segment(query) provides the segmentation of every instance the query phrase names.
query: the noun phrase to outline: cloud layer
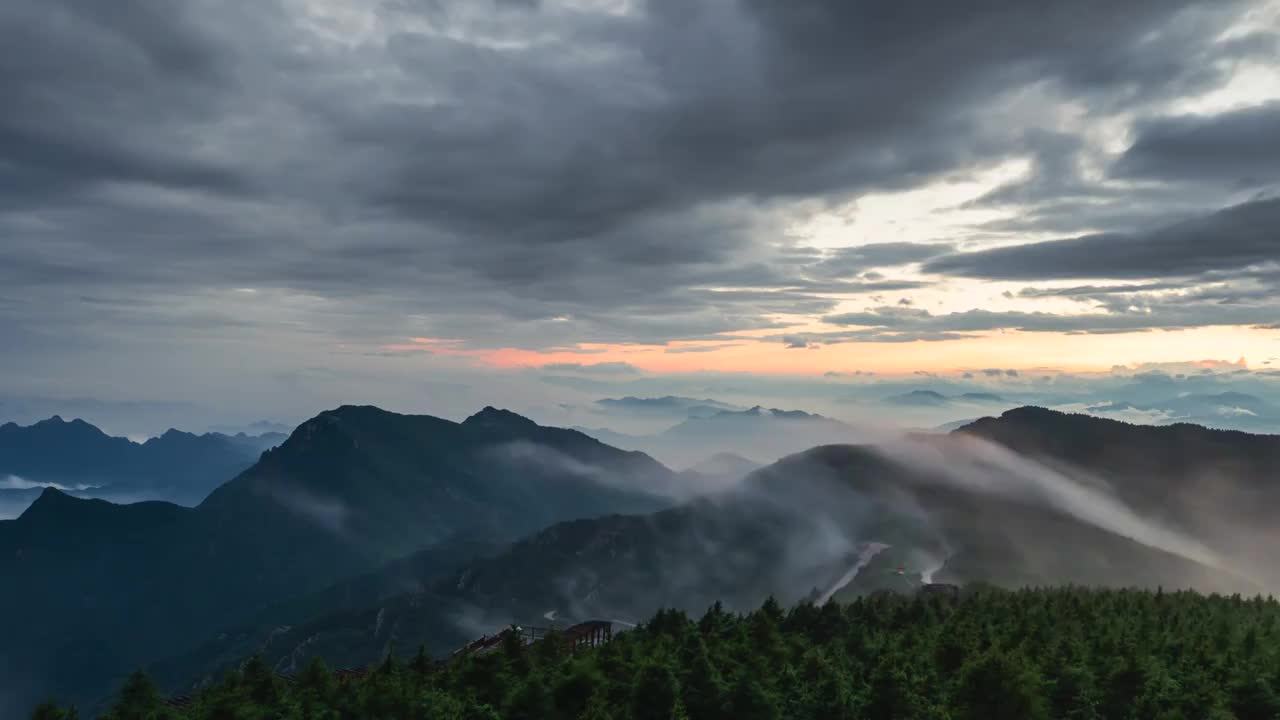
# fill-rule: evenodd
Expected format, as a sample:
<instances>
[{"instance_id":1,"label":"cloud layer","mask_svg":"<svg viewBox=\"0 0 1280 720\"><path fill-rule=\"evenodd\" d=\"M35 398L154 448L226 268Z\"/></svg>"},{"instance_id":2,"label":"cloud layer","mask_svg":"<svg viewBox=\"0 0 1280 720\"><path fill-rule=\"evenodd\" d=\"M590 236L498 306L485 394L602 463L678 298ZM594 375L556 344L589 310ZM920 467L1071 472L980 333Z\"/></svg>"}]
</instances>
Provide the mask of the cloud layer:
<instances>
[{"instance_id":1,"label":"cloud layer","mask_svg":"<svg viewBox=\"0 0 1280 720\"><path fill-rule=\"evenodd\" d=\"M1223 324L1263 325L1275 310L1276 199L1277 104L1264 96L1188 113L1186 103L1222 94L1249 67L1265 74L1280 66L1271 2L1177 0L955 3L732 0L693 4L677 0L499 2L384 0L353 6L328 0L135 0L110 7L87 0L12 0L0 8L0 41L15 60L0 69L0 253L0 369L13 388L187 387L198 376L210 397L233 384L232 363L273 375L272 388L314 385L338 372L372 375L404 355L462 362L468 352L501 349L586 351L586 346L737 341L820 349L828 343L946 341L1007 328L1045 332L1107 332ZM976 279L1031 282L1142 279L1176 284L1175 289L1077 293L1081 313L1066 313L1029 287L1008 311L980 307L972 295ZM950 232L895 234L895 220L876 222L863 199L985 182L991 186L963 201L935 201ZM627 373L623 362L612 358L559 368L578 375ZM1009 166L1024 169L1001 183L978 180ZM932 213L906 209L915 227L930 228ZM452 340L402 349L405 337ZM673 352L715 351L721 346L671 345ZM949 298L943 311L920 305L940 295Z\"/></svg>"}]
</instances>

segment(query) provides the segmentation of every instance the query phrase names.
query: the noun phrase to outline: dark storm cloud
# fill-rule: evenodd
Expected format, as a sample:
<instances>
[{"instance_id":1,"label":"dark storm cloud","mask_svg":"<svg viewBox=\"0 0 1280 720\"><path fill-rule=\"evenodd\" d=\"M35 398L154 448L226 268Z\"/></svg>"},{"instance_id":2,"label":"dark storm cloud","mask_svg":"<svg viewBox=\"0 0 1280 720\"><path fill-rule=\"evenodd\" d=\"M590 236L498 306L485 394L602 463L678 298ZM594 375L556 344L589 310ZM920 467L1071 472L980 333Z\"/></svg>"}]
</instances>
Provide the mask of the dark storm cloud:
<instances>
[{"instance_id":1,"label":"dark storm cloud","mask_svg":"<svg viewBox=\"0 0 1280 720\"><path fill-rule=\"evenodd\" d=\"M1217 181L1236 186L1256 186L1280 180L1280 103L1273 102L1217 115L1188 115L1153 119L1140 124L1136 130L1136 140L1117 161L1112 171L1117 176L1165 180L1175 179L1194 182Z\"/></svg>"},{"instance_id":2,"label":"dark storm cloud","mask_svg":"<svg viewBox=\"0 0 1280 720\"><path fill-rule=\"evenodd\" d=\"M1024 176L1004 183L963 205L966 209L1003 210L1005 215L980 224L977 229L998 237L1020 240L1030 233L1074 233L1083 229L1106 228L1113 232L1130 232L1168 223L1177 218L1203 213L1222 206L1221 193L1189 193L1185 188L1153 183L1118 188L1106 178L1099 178L1095 168L1110 162L1109 156L1082 134L1031 128L1010 141L1012 148L1030 163Z\"/></svg>"},{"instance_id":3,"label":"dark storm cloud","mask_svg":"<svg viewBox=\"0 0 1280 720\"><path fill-rule=\"evenodd\" d=\"M1008 204L1003 207L1015 210L1010 215L979 224L976 229L1002 239L1021 241L1032 235L1038 236L1045 233L1063 235L1077 234L1084 230L1105 228L1114 233L1136 233L1144 229L1168 224L1173 220L1192 217L1219 209L1225 201L1216 194L1206 195L1184 190L1173 192L1164 187L1125 188L1121 190L1099 186L1091 189L1092 195L1068 195L1062 199L1046 196L1022 206Z\"/></svg>"},{"instance_id":4,"label":"dark storm cloud","mask_svg":"<svg viewBox=\"0 0 1280 720\"><path fill-rule=\"evenodd\" d=\"M608 231L638 217L732 197L784 198L826 196L867 188L898 188L998 152L1006 139L983 123L984 102L1015 83L1058 79L1071 90L1104 96L1138 87L1168 88L1184 75L1200 75L1200 66L1179 66L1177 54L1156 63L1135 63L1150 76L1101 73L1099 63L1135 60L1142 34L1169 20L1177 8L1171 3L1141 3L1116 18L1109 3L1091 2L1049 11L1010 1L976 7L950 4L934 25L909 8L887 11L871 3L810 3L802 13L783 3L703 4L653 2L646 19L586 30L585 43L599 42L592 32L635 41L648 63L642 75L629 68L581 68L576 84L549 72L539 51L510 55L407 32L391 38L392 60L406 74L442 64L465 64L472 69L441 89L465 98L467 106L395 103L338 118L343 136L377 158L379 171L368 185L371 200L465 233L517 233L521 241L561 243L584 236L608 243ZM642 256L660 259L682 250L713 262L734 248L679 241L660 245L666 235L650 234ZM921 41L938 27L954 27L946 42ZM466 264L494 262L479 245ZM502 264L536 273L538 268L518 257ZM596 76L605 69L620 73L611 84ZM1068 41L1065 27L1089 28ZM539 252L554 253L557 246L538 245Z\"/></svg>"},{"instance_id":5,"label":"dark storm cloud","mask_svg":"<svg viewBox=\"0 0 1280 720\"><path fill-rule=\"evenodd\" d=\"M926 272L995 279L1157 278L1164 276L1189 276L1216 270L1229 270L1280 259L1280 198L1243 203L1208 215L1140 233L1128 234L1098 234L945 256L925 263Z\"/></svg>"},{"instance_id":6,"label":"dark storm cloud","mask_svg":"<svg viewBox=\"0 0 1280 720\"><path fill-rule=\"evenodd\" d=\"M1212 86L1246 49L1212 40L1246 3L1167 0L1044 2L925 3L650 0L632 14L597 13L552 2L393 1L324 7L322 2L14 0L0 4L0 98L0 300L29 299L16 311L0 303L0 324L18 337L39 337L38 326L107 340L119 329L166 338L189 316L204 328L224 317L263 333L312 333L336 340L422 335L462 338L477 346L555 347L583 341L640 342L711 338L727 331L784 327L784 317L831 313L836 295L907 291L925 284L881 269L922 262L946 265L949 245L877 242L829 253L798 247L787 233L793 217L869 192L907 188L1058 142L1068 164L1072 138L1035 134L991 118L1011 96L1030 87L1047 88L1051 97L1116 112ZM967 332L916 328L893 333L854 331L872 340L949 339ZM71 311L58 300L70 293L133 305L86 304ZM269 300L228 299L237 288L260 289Z\"/></svg>"},{"instance_id":7,"label":"dark storm cloud","mask_svg":"<svg viewBox=\"0 0 1280 720\"><path fill-rule=\"evenodd\" d=\"M219 101L227 96L232 49L212 35L186 11L193 4L144 1L113 3L12 1L0 8L0 37L7 59L0 67L0 96L6 99L0 120L0 204L59 202L100 182L128 181L229 191L239 188L244 180L233 170L234 161L202 156L187 144L192 133L207 130L206 118L219 114Z\"/></svg>"}]
</instances>

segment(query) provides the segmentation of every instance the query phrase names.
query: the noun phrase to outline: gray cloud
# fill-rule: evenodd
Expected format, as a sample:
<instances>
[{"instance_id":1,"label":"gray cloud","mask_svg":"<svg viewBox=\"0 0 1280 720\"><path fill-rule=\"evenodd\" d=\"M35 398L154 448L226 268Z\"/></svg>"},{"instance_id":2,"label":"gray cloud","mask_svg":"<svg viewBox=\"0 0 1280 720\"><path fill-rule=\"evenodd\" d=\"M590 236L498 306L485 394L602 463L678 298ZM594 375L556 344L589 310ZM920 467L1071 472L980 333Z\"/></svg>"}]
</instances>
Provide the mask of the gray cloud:
<instances>
[{"instance_id":1,"label":"gray cloud","mask_svg":"<svg viewBox=\"0 0 1280 720\"><path fill-rule=\"evenodd\" d=\"M22 59L0 68L0 89L7 101L0 128L0 182L5 204L62 203L106 182L135 182L227 192L242 189L245 180L234 168L238 159L224 158L183 141L215 129L209 122L223 114L235 59L230 37L217 34L227 23L203 23L189 5L144 1L109 7L90 2L36 2L17 0L0 9L0 36L12 57ZM221 20L235 20L228 12Z\"/></svg>"},{"instance_id":2,"label":"gray cloud","mask_svg":"<svg viewBox=\"0 0 1280 720\"><path fill-rule=\"evenodd\" d=\"M1230 270L1275 260L1280 254L1280 198L1247 202L1210 214L1141 233L1127 234L1097 234L945 256L926 263L925 271L974 277L1005 279L1150 278L1194 275L1214 270Z\"/></svg>"},{"instance_id":3,"label":"gray cloud","mask_svg":"<svg viewBox=\"0 0 1280 720\"><path fill-rule=\"evenodd\" d=\"M740 0L711 3L649 0L628 13L608 13L550 0L490 2L384 0L341 9L279 0L143 0L107 6L85 0L13 0L0 6L0 41L13 59L0 70L0 301L3 373L18 385L92 376L151 390L154 365L186 362L188 373L219 373L218 358L251 356L270 373L325 358L423 357L376 347L406 337L459 338L472 347L568 347L580 342L713 341L732 331L786 329L790 318L831 314L841 297L918 290L929 283L892 270L913 263L960 273L950 237L925 245L868 236L859 247L825 251L802 247L793 222L868 193L911 188L1037 151L1041 178L1071 166L1081 142L1018 104L1019 93L1043 93L1046 107L1080 106L1108 119L1221 84L1234 60L1258 54L1258 43L1214 40L1250 3L1136 0L1120 11L1104 0L883 5L877 2ZM848 341L946 340L971 331L919 327L845 332ZM1083 191L1043 184L988 200L1013 205L1056 193L1080 203ZM1171 198L1142 196L1140 212L1165 215ZM1035 222L1071 224L1072 213L1060 208Z\"/></svg>"},{"instance_id":4,"label":"gray cloud","mask_svg":"<svg viewBox=\"0 0 1280 720\"><path fill-rule=\"evenodd\" d=\"M885 324L860 330L830 331L808 333L810 344L806 346L788 346L818 348L820 343L831 344L854 342L883 343L938 342L979 337L970 333L944 330L915 329ZM836 324L847 324L840 321L843 315L827 316L827 321Z\"/></svg>"},{"instance_id":5,"label":"gray cloud","mask_svg":"<svg viewBox=\"0 0 1280 720\"><path fill-rule=\"evenodd\" d=\"M1023 207L1049 201L1059 204L1075 201L1085 198L1092 199L1102 194L1102 189L1085 177L1081 162L1086 157L1087 144L1084 138L1076 134L1032 128L1019 138L1019 144L1031 157L1033 167L1026 178L1004 184L968 203L970 207L1009 205Z\"/></svg>"},{"instance_id":6,"label":"gray cloud","mask_svg":"<svg viewBox=\"0 0 1280 720\"><path fill-rule=\"evenodd\" d=\"M1173 330L1216 325L1247 325L1267 322L1277 312L1268 295L1262 303L1224 303L1193 298L1147 299L1140 306L1118 302L1097 312L1074 314L1011 311L1001 312L977 309L935 316L927 310L887 306L864 311L826 316L825 321L835 325L864 326L865 330L815 334L814 339L826 342L849 340L873 341L882 335L881 341L904 341L959 338L971 333L1001 330L1087 334L1136 332L1160 329Z\"/></svg>"},{"instance_id":7,"label":"gray cloud","mask_svg":"<svg viewBox=\"0 0 1280 720\"><path fill-rule=\"evenodd\" d=\"M1280 181L1280 103L1273 102L1217 115L1206 116L1194 115L1155 118L1138 125L1136 140L1117 161L1112 170L1116 176L1167 180L1183 180L1199 183L1215 181L1245 188Z\"/></svg>"},{"instance_id":8,"label":"gray cloud","mask_svg":"<svg viewBox=\"0 0 1280 720\"><path fill-rule=\"evenodd\" d=\"M29 49L29 66L4 77L6 96L29 100L7 116L5 152L24 177L49 176L79 183L117 181L217 190L252 185L279 211L291 201L326 209L344 233L327 238L288 237L301 251L327 246L345 262L407 269L437 249L437 259L536 296L557 291L542 281L570 270L597 271L619 263L674 267L723 262L747 240L744 226L709 234L706 215L684 213L728 199L809 197L906 184L991 152L998 140L979 122L992 96L1021 81L1058 81L1071 90L1101 95L1186 82L1206 71L1174 54L1136 64L1133 74L1102 72L1109 63L1153 54L1141 40L1154 28L1182 26L1177 11L1196 3L1142 2L1118 17L1105 2L1082 2L1069 13L1011 2L948 9L935 25L860 3L819 3L803 13L767 2L725 3L692 10L684 3L654 1L637 16L598 16L547 6L536 12L487 14L483 3L385 3L376 7L387 44L350 49L315 38L305 57L289 50L311 30L275 3L132 3L126 12L104 12L84 2L62 1L8 4L2 27L7 46ZM380 242L357 232L357 219L382 207L407 224L403 239L379 231ZM318 268L261 253L290 283L323 284ZM82 147L130 158L128 163L57 157L54 149ZM945 47L912 41L940 26L960 28ZM494 48L495 41L540 36L547 40L508 51ZM1198 21L1223 23L1228 11L1196 11ZM378 79L372 86L351 77L352 65ZM312 173L316 148L323 146L324 173ZM564 56L569 45L598 51L598 55ZM1063 34L1072 26L1090 29L1068 43ZM862 42L848 42L847 28L864 28ZM66 197L51 186L47 201L60 205ZM139 212L112 201L102 211ZM910 47L912 63L893 62ZM933 68L949 67L946 82ZM893 255L893 244L872 247Z\"/></svg>"},{"instance_id":9,"label":"gray cloud","mask_svg":"<svg viewBox=\"0 0 1280 720\"><path fill-rule=\"evenodd\" d=\"M922 261L952 252L956 249L950 244L928 244L904 242L892 242L890 243L878 243L838 249L810 267L809 271L815 274L836 277L849 277L861 274L873 269L898 266ZM880 287L885 290L896 289L891 287Z\"/></svg>"},{"instance_id":10,"label":"gray cloud","mask_svg":"<svg viewBox=\"0 0 1280 720\"><path fill-rule=\"evenodd\" d=\"M713 343L702 345L674 346L664 348L664 353L671 354L701 353L712 352L728 347L732 347L740 343Z\"/></svg>"},{"instance_id":11,"label":"gray cloud","mask_svg":"<svg viewBox=\"0 0 1280 720\"><path fill-rule=\"evenodd\" d=\"M980 370L980 372L987 377L1001 377L999 376L1015 377L1019 377L1019 371L1012 369L1004 369L1006 370L991 368Z\"/></svg>"},{"instance_id":12,"label":"gray cloud","mask_svg":"<svg viewBox=\"0 0 1280 720\"><path fill-rule=\"evenodd\" d=\"M1084 300L1118 294L1131 294L1141 292L1151 292L1184 289L1192 284L1185 281L1162 281L1157 282L1111 285L1092 285L1057 288L1046 288L1026 287L1016 293L1006 292L1006 297L1034 298L1061 297Z\"/></svg>"},{"instance_id":13,"label":"gray cloud","mask_svg":"<svg viewBox=\"0 0 1280 720\"><path fill-rule=\"evenodd\" d=\"M786 345L788 350L813 350L818 347L817 343L810 341L808 336L804 336L804 334L785 334L782 338L782 345Z\"/></svg>"}]
</instances>

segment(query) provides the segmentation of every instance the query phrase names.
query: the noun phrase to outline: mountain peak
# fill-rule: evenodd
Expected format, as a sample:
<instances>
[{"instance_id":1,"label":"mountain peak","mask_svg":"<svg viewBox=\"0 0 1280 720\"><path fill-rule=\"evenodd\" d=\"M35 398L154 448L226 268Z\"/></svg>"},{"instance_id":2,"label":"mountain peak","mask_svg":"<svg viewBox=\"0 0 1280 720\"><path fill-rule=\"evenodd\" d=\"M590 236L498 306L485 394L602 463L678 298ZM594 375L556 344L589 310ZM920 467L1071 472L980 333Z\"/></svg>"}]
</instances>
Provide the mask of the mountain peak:
<instances>
[{"instance_id":1,"label":"mountain peak","mask_svg":"<svg viewBox=\"0 0 1280 720\"><path fill-rule=\"evenodd\" d=\"M69 420L64 419L61 415L56 414L46 419L35 422L31 427L63 427L90 428L98 431L98 428L82 419L76 418Z\"/></svg>"},{"instance_id":2,"label":"mountain peak","mask_svg":"<svg viewBox=\"0 0 1280 720\"><path fill-rule=\"evenodd\" d=\"M35 502L56 502L59 498L70 497L68 494L53 486L46 486L43 489L41 494Z\"/></svg>"},{"instance_id":3,"label":"mountain peak","mask_svg":"<svg viewBox=\"0 0 1280 720\"><path fill-rule=\"evenodd\" d=\"M952 432L980 432L982 428L1000 423L1029 424L1042 423L1072 416L1066 413L1038 406L1027 405L1009 409L1004 411L997 417L987 416L963 423L952 429ZM1106 419L1079 415L1104 422L1115 422Z\"/></svg>"},{"instance_id":4,"label":"mountain peak","mask_svg":"<svg viewBox=\"0 0 1280 720\"><path fill-rule=\"evenodd\" d=\"M1053 418L1067 417L1069 414L1038 406L1029 405L1010 409L1005 411L1001 414L1001 418L1012 420L1017 420L1021 419L1030 420Z\"/></svg>"},{"instance_id":5,"label":"mountain peak","mask_svg":"<svg viewBox=\"0 0 1280 720\"><path fill-rule=\"evenodd\" d=\"M719 452L689 468L690 471L705 475L716 476L735 476L742 477L759 468L759 464L737 454L729 452Z\"/></svg>"},{"instance_id":6,"label":"mountain peak","mask_svg":"<svg viewBox=\"0 0 1280 720\"><path fill-rule=\"evenodd\" d=\"M464 421L463 426L494 428L499 429L513 429L537 427L537 423L509 410L495 408L491 406L487 406Z\"/></svg>"},{"instance_id":7,"label":"mountain peak","mask_svg":"<svg viewBox=\"0 0 1280 720\"><path fill-rule=\"evenodd\" d=\"M318 417L328 416L340 418L349 418L365 416L393 416L398 414L372 405L355 405L347 404L321 413Z\"/></svg>"},{"instance_id":8,"label":"mountain peak","mask_svg":"<svg viewBox=\"0 0 1280 720\"><path fill-rule=\"evenodd\" d=\"M30 427L35 428L47 429L82 428L97 428L88 423L83 420L77 418L69 421L65 419L60 415L55 414L48 418L33 423Z\"/></svg>"},{"instance_id":9,"label":"mountain peak","mask_svg":"<svg viewBox=\"0 0 1280 720\"><path fill-rule=\"evenodd\" d=\"M41 493L22 514L20 518L25 521L29 522L36 518L53 516L60 513L63 508L76 504L77 500L68 494L52 486L46 486Z\"/></svg>"},{"instance_id":10,"label":"mountain peak","mask_svg":"<svg viewBox=\"0 0 1280 720\"><path fill-rule=\"evenodd\" d=\"M308 439L317 433L349 424L353 426L371 426L402 415L371 405L352 405L348 404L324 411L298 425L289 435L289 440Z\"/></svg>"},{"instance_id":11,"label":"mountain peak","mask_svg":"<svg viewBox=\"0 0 1280 720\"><path fill-rule=\"evenodd\" d=\"M200 437L192 433L186 432L174 428L170 428L163 433L156 439L171 440L169 441L180 439L194 439Z\"/></svg>"},{"instance_id":12,"label":"mountain peak","mask_svg":"<svg viewBox=\"0 0 1280 720\"><path fill-rule=\"evenodd\" d=\"M783 420L830 420L824 416L800 410L788 410L776 408L767 408L757 405L745 410L721 410L706 418L691 418L691 420L707 419L714 420L731 420L745 418L767 418Z\"/></svg>"},{"instance_id":13,"label":"mountain peak","mask_svg":"<svg viewBox=\"0 0 1280 720\"><path fill-rule=\"evenodd\" d=\"M769 411L774 418L793 420L826 420L830 419L821 415L807 412L802 410L788 410L775 408L771 408Z\"/></svg>"},{"instance_id":14,"label":"mountain peak","mask_svg":"<svg viewBox=\"0 0 1280 720\"><path fill-rule=\"evenodd\" d=\"M899 405L928 406L946 405L949 401L948 397L936 391L925 389L916 389L905 393L888 397L884 401Z\"/></svg>"}]
</instances>

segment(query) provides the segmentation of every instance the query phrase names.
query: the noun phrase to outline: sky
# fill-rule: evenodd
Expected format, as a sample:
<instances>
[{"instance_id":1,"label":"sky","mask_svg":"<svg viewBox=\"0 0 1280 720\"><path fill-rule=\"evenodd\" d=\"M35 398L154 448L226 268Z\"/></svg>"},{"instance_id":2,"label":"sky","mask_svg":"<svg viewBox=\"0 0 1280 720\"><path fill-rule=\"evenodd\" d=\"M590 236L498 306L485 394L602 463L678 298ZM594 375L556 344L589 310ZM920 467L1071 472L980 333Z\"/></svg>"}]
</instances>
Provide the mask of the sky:
<instances>
[{"instance_id":1,"label":"sky","mask_svg":"<svg viewBox=\"0 0 1280 720\"><path fill-rule=\"evenodd\" d=\"M1237 391L1280 402L1280 2L1273 0L974 0L970 2L722 0L127 0L8 0L0 5L0 98L0 421L53 412L114 419L122 432L146 434L167 426L299 420L335 404L355 401L458 418L487 403L517 408L556 422L577 422L595 399L632 393L685 394L857 415L857 402L925 386L1081 404L1113 401L1153 371L1175 383L1164 395Z\"/></svg>"}]
</instances>

